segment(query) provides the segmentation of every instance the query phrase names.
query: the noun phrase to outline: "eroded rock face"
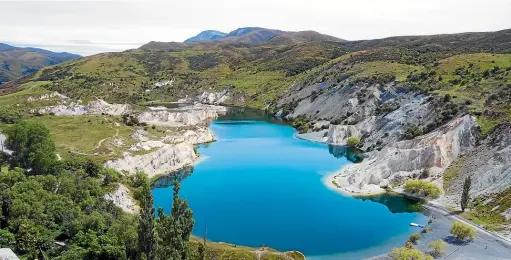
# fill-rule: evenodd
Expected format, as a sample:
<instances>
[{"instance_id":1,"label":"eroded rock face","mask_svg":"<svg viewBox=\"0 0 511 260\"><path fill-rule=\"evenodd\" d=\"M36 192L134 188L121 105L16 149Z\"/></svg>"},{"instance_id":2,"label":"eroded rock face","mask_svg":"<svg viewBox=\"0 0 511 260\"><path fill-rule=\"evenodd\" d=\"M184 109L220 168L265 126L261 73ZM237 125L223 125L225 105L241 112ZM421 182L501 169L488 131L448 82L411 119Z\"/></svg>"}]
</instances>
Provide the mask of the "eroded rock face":
<instances>
[{"instance_id":1,"label":"eroded rock face","mask_svg":"<svg viewBox=\"0 0 511 260\"><path fill-rule=\"evenodd\" d=\"M374 130L375 126L375 119L377 119L373 116L355 125L331 125L328 132L327 139L327 143L331 144L340 145L346 145L347 140L350 136L354 136L360 138L364 136L369 135Z\"/></svg>"},{"instance_id":2,"label":"eroded rock face","mask_svg":"<svg viewBox=\"0 0 511 260\"><path fill-rule=\"evenodd\" d=\"M164 142L169 143L175 143L186 142L190 144L200 144L212 142L217 139L212 131L208 128L202 128L200 127L193 130L188 130L182 131L172 135L167 135L163 140Z\"/></svg>"},{"instance_id":3,"label":"eroded rock face","mask_svg":"<svg viewBox=\"0 0 511 260\"><path fill-rule=\"evenodd\" d=\"M134 214L139 213L140 209L138 205L136 205L135 201L132 196L131 197L130 191L127 187L122 184L119 184L119 188L114 191L107 194L103 197L107 200L111 201L117 206L121 208L125 212Z\"/></svg>"},{"instance_id":4,"label":"eroded rock face","mask_svg":"<svg viewBox=\"0 0 511 260\"><path fill-rule=\"evenodd\" d=\"M478 127L473 117L467 115L450 122L435 131L411 140L405 140L388 145L379 152L368 153L368 157L362 163L350 165L339 173L335 178L336 183L345 190L352 193L360 193L369 190L375 190L375 187L381 188L386 186L393 182L409 178L424 169L429 169L434 173L441 172L450 165L452 161L461 155L465 154L475 147L478 134Z\"/></svg>"},{"instance_id":5,"label":"eroded rock face","mask_svg":"<svg viewBox=\"0 0 511 260\"><path fill-rule=\"evenodd\" d=\"M447 192L450 194L461 194L463 183L466 177L471 176L472 180L470 194L473 198L482 195L491 194L503 192L507 188L511 186L511 124L505 124L498 127L473 151L460 159L461 163L457 176L452 180Z\"/></svg>"},{"instance_id":6,"label":"eroded rock face","mask_svg":"<svg viewBox=\"0 0 511 260\"><path fill-rule=\"evenodd\" d=\"M191 165L196 161L198 157L195 153L192 145L188 143L181 143L177 144L165 144L152 153L141 155L133 155L129 153L125 153L123 158L114 160L106 161L105 166L110 167L119 171L134 174L139 171L145 173L150 177L151 177L161 174L167 174L175 171L187 165Z\"/></svg>"},{"instance_id":7,"label":"eroded rock face","mask_svg":"<svg viewBox=\"0 0 511 260\"><path fill-rule=\"evenodd\" d=\"M152 125L175 126L207 125L213 120L217 118L219 111L225 111L224 107L208 105L197 104L192 106L175 109L169 109L165 107L151 107L147 110L141 113L138 118L139 121Z\"/></svg>"},{"instance_id":8,"label":"eroded rock face","mask_svg":"<svg viewBox=\"0 0 511 260\"><path fill-rule=\"evenodd\" d=\"M92 115L110 115L119 116L123 114L131 111L130 105L126 104L110 104L100 99L90 101L87 105L84 105L79 102L64 103L55 106L51 106L39 109L31 110L30 113L49 114L53 114L59 116L69 116Z\"/></svg>"}]
</instances>

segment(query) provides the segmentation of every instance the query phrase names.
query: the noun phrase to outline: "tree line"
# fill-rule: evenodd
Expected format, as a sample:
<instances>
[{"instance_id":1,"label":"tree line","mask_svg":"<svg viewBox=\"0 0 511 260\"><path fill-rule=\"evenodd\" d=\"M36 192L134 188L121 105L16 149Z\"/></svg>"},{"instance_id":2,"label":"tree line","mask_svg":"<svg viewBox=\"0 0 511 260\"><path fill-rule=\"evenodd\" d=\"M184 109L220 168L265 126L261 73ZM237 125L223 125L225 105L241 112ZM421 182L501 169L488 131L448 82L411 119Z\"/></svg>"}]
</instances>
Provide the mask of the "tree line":
<instances>
[{"instance_id":1,"label":"tree line","mask_svg":"<svg viewBox=\"0 0 511 260\"><path fill-rule=\"evenodd\" d=\"M169 216L160 208L155 212L150 184L147 179L139 175L127 177L86 158L70 155L62 160L58 160L54 143L51 138L49 131L42 123L22 121L9 127L5 133L7 137L5 145L13 154L2 153L0 157L0 247L8 247L25 259L56 259L60 260L75 259L104 259L108 260L127 259L204 259L205 248L202 244L199 249L190 247L189 239L194 226L193 213L186 201L179 197L180 186L178 180L174 182L173 204ZM125 213L111 202L104 198L105 193L116 189L120 180L134 190L140 202L141 210L139 215Z\"/></svg>"}]
</instances>

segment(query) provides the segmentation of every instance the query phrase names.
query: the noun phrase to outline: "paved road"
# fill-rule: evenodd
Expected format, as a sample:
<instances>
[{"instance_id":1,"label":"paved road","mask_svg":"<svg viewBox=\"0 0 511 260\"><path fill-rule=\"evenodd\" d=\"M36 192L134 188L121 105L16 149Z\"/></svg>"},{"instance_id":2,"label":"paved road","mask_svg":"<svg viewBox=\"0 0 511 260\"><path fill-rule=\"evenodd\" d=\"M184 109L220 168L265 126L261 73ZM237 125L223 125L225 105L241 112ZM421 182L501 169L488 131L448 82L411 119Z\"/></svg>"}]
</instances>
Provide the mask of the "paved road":
<instances>
[{"instance_id":1,"label":"paved road","mask_svg":"<svg viewBox=\"0 0 511 260\"><path fill-rule=\"evenodd\" d=\"M511 242L508 240L496 234L486 231L473 223L445 210L445 209L430 205L425 205L423 213L434 220L429 226L433 228L433 232L424 234L417 244L417 249L426 252L429 250L429 242L441 239L447 243L446 253L438 259L461 260L511 260ZM459 243L451 236L450 231L452 224L456 220L461 221L473 226L477 231L477 236L475 240L468 243Z\"/></svg>"}]
</instances>

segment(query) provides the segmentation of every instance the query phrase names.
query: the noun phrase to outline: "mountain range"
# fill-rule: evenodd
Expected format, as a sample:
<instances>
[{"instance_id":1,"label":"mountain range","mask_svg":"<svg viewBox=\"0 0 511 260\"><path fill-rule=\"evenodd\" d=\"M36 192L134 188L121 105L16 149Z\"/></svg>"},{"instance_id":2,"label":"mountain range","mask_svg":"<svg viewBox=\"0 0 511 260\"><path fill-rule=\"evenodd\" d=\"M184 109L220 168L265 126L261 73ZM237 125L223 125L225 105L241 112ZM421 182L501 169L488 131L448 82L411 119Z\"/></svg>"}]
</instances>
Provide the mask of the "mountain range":
<instances>
[{"instance_id":1,"label":"mountain range","mask_svg":"<svg viewBox=\"0 0 511 260\"><path fill-rule=\"evenodd\" d=\"M17 47L2 43L0 43L0 85L6 82L31 73L36 71L44 67L57 64L66 61L74 59L82 57L79 55L63 52L59 53L37 48L32 48L28 47L24 48Z\"/></svg>"},{"instance_id":2,"label":"mountain range","mask_svg":"<svg viewBox=\"0 0 511 260\"><path fill-rule=\"evenodd\" d=\"M199 34L184 41L186 43L205 41L215 41L233 43L262 44L273 40L276 43L292 43L312 41L333 41L340 42L344 40L328 35L324 35L314 31L308 31L292 32L256 27L242 27L244 28L239 28L231 32L227 33L211 30L207 30L200 33Z\"/></svg>"}]
</instances>

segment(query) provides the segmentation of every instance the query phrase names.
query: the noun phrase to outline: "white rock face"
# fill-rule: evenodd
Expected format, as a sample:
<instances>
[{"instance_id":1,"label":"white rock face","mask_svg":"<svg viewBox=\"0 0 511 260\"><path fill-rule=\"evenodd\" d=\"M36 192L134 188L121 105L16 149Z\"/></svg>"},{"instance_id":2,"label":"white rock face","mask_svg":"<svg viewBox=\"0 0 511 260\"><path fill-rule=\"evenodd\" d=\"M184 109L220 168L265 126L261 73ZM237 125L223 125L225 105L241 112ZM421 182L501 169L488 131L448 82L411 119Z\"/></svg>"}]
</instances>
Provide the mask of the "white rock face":
<instances>
[{"instance_id":1,"label":"white rock face","mask_svg":"<svg viewBox=\"0 0 511 260\"><path fill-rule=\"evenodd\" d=\"M205 124L217 118L218 114L218 111L225 111L225 107L197 104L192 106L175 109L169 109L165 107L151 107L147 110L141 113L138 118L139 121L152 125L173 126L187 126Z\"/></svg>"},{"instance_id":2,"label":"white rock face","mask_svg":"<svg viewBox=\"0 0 511 260\"><path fill-rule=\"evenodd\" d=\"M128 173L133 174L139 171L144 172L150 177L160 174L166 174L177 170L187 165L192 164L196 161L198 157L195 153L192 145L188 143L180 143L175 145L165 144L154 152L143 155L132 155L128 153L125 153L123 158L105 162L105 166L113 168L119 171L123 171Z\"/></svg>"},{"instance_id":3,"label":"white rock face","mask_svg":"<svg viewBox=\"0 0 511 260\"><path fill-rule=\"evenodd\" d=\"M336 183L346 191L352 193L366 193L368 189L374 191L376 187L382 187L386 186L393 181L419 173L422 169L427 168L434 172L441 172L446 169L455 158L466 153L475 147L476 143L476 132L477 125L474 118L468 115L452 121L437 130L426 135L420 136L412 140L407 140L388 145L382 151L370 153L368 158L367 158L359 164L352 164L341 171L335 178Z\"/></svg>"},{"instance_id":4,"label":"white rock face","mask_svg":"<svg viewBox=\"0 0 511 260\"><path fill-rule=\"evenodd\" d=\"M484 194L490 194L502 192L511 186L511 124L499 126L476 151L465 159L465 164L462 170L467 170L472 177L472 183L470 192L471 196L476 196Z\"/></svg>"},{"instance_id":5,"label":"white rock face","mask_svg":"<svg viewBox=\"0 0 511 260\"><path fill-rule=\"evenodd\" d=\"M346 145L347 140L350 136L354 136L360 138L364 135L372 132L375 125L375 121L376 117L372 116L361 122L355 125L330 125L327 137L327 143L331 144L342 145Z\"/></svg>"},{"instance_id":6,"label":"white rock face","mask_svg":"<svg viewBox=\"0 0 511 260\"><path fill-rule=\"evenodd\" d=\"M197 96L197 98L198 102L206 104L222 104L228 101L231 97L227 90L223 90L225 91L209 93L210 92L204 92L201 94Z\"/></svg>"},{"instance_id":7,"label":"white rock face","mask_svg":"<svg viewBox=\"0 0 511 260\"><path fill-rule=\"evenodd\" d=\"M118 189L110 193L106 194L105 194L104 198L107 200L111 201L117 206L121 208L125 212L134 214L139 212L140 210L139 206L137 205L136 205L135 201L130 194L130 192L128 188L122 184L119 184L119 185Z\"/></svg>"},{"instance_id":8,"label":"white rock face","mask_svg":"<svg viewBox=\"0 0 511 260\"><path fill-rule=\"evenodd\" d=\"M57 92L52 92L54 93L45 94L38 96L31 96L27 98L27 101L30 102L38 101L49 100L55 98L63 100L69 99L68 97Z\"/></svg>"},{"instance_id":9,"label":"white rock face","mask_svg":"<svg viewBox=\"0 0 511 260\"><path fill-rule=\"evenodd\" d=\"M174 80L169 80L165 81L157 82L153 85L158 88L169 85L172 86L174 82Z\"/></svg>"},{"instance_id":10,"label":"white rock face","mask_svg":"<svg viewBox=\"0 0 511 260\"><path fill-rule=\"evenodd\" d=\"M198 128L194 130L187 130L183 132L178 133L174 135L167 135L163 140L164 142L169 143L179 143L184 142L195 145L196 144L208 143L216 140L216 137L212 131L208 128Z\"/></svg>"},{"instance_id":11,"label":"white rock face","mask_svg":"<svg viewBox=\"0 0 511 260\"><path fill-rule=\"evenodd\" d=\"M128 104L110 104L100 99L90 101L88 105L84 105L78 102L77 103L73 102L69 104L62 104L54 106L51 106L39 109L31 110L31 113L49 114L53 114L59 116L69 116L92 115L103 115L101 114L119 116L132 110Z\"/></svg>"}]
</instances>

